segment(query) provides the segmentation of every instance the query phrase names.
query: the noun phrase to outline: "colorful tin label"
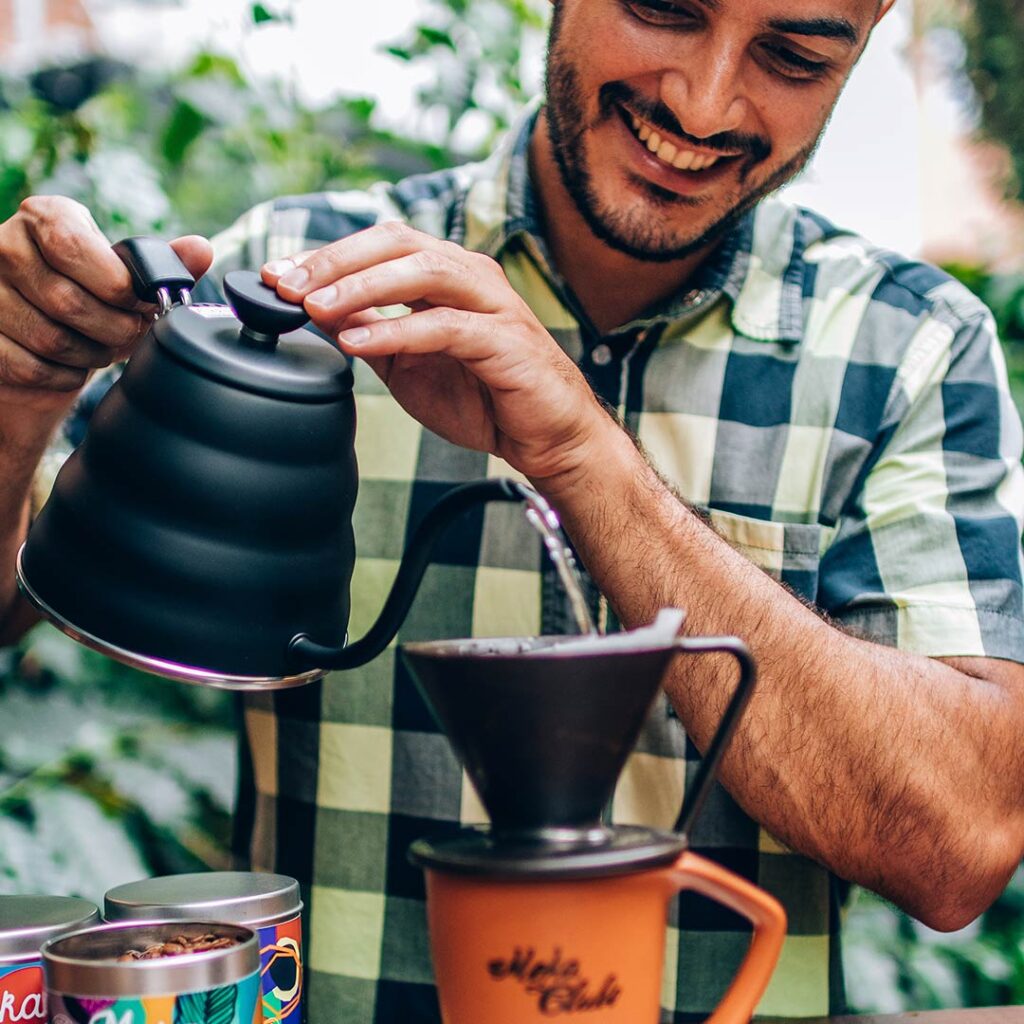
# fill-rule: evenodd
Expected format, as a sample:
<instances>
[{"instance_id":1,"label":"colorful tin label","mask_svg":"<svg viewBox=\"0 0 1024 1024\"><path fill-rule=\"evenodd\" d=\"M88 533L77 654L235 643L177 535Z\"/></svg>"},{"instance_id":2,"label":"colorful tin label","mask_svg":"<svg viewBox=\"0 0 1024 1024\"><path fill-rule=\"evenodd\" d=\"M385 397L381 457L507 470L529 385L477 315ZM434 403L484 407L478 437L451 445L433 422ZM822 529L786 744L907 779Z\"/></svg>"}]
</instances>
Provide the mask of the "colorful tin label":
<instances>
[{"instance_id":1,"label":"colorful tin label","mask_svg":"<svg viewBox=\"0 0 1024 1024\"><path fill-rule=\"evenodd\" d=\"M10 966L0 965L0 1024L46 1024L47 1013L42 966L42 961L29 961Z\"/></svg>"},{"instance_id":2,"label":"colorful tin label","mask_svg":"<svg viewBox=\"0 0 1024 1024\"><path fill-rule=\"evenodd\" d=\"M253 1024L256 1020L259 976L255 973L237 983L202 991L175 995L109 998L88 998L49 992L50 1024Z\"/></svg>"},{"instance_id":3,"label":"colorful tin label","mask_svg":"<svg viewBox=\"0 0 1024 1024\"><path fill-rule=\"evenodd\" d=\"M301 917L297 916L288 921L258 929L260 944L261 972L260 999L264 1024L301 1024L303 979Z\"/></svg>"}]
</instances>

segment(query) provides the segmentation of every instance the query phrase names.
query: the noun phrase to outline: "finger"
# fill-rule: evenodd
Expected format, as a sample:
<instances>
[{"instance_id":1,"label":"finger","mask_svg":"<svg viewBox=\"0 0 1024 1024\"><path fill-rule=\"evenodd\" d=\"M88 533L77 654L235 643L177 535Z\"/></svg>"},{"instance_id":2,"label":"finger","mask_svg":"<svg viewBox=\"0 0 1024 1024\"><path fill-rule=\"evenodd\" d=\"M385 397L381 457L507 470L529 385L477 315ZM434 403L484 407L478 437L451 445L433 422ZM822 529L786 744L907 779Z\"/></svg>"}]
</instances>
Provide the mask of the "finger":
<instances>
[{"instance_id":1,"label":"finger","mask_svg":"<svg viewBox=\"0 0 1024 1024\"><path fill-rule=\"evenodd\" d=\"M104 345L121 348L133 343L148 326L148 318L137 312L131 312L105 303L76 281L52 269L26 231L8 240L0 269L6 282L15 289L28 304L37 308L47 317ZM8 326L5 321L0 323L0 330Z\"/></svg>"},{"instance_id":2,"label":"finger","mask_svg":"<svg viewBox=\"0 0 1024 1024\"><path fill-rule=\"evenodd\" d=\"M52 363L35 355L0 332L0 385L29 390L71 392L83 386L88 377L88 370Z\"/></svg>"},{"instance_id":3,"label":"finger","mask_svg":"<svg viewBox=\"0 0 1024 1024\"><path fill-rule=\"evenodd\" d=\"M276 288L278 281L286 274L310 258L316 250L305 250L292 256L269 261L262 266L261 275L264 283Z\"/></svg>"},{"instance_id":4,"label":"finger","mask_svg":"<svg viewBox=\"0 0 1024 1024\"><path fill-rule=\"evenodd\" d=\"M495 353L487 346L487 340L494 330L493 317L447 307L433 307L423 311L392 318L383 317L342 330L337 335L339 346L346 354L365 359L402 354L423 354L443 352L470 366L495 357Z\"/></svg>"},{"instance_id":5,"label":"finger","mask_svg":"<svg viewBox=\"0 0 1024 1024\"><path fill-rule=\"evenodd\" d=\"M122 348L134 343L144 333L150 322L149 317L105 304L70 279L50 271L46 271L18 286L19 293L32 305L54 320L109 348Z\"/></svg>"},{"instance_id":6,"label":"finger","mask_svg":"<svg viewBox=\"0 0 1024 1024\"><path fill-rule=\"evenodd\" d=\"M387 318L374 310L358 311L336 327L338 333L344 330L352 330L361 327L369 326ZM390 355L375 357L368 353L359 352L360 358L367 363L376 375L386 384L389 378L394 357ZM330 337L336 337L332 333Z\"/></svg>"},{"instance_id":7,"label":"finger","mask_svg":"<svg viewBox=\"0 0 1024 1024\"><path fill-rule=\"evenodd\" d=\"M299 301L311 292L337 280L375 265L423 251L459 253L465 252L452 243L442 241L399 222L386 222L356 233L313 252L298 265L280 278L277 285L280 295L290 301Z\"/></svg>"},{"instance_id":8,"label":"finger","mask_svg":"<svg viewBox=\"0 0 1024 1024\"><path fill-rule=\"evenodd\" d=\"M45 264L59 276L68 278L102 302L125 310L138 311L151 309L134 294L128 269L116 254L86 208L79 203L57 196L34 196L24 201L20 208L28 234Z\"/></svg>"},{"instance_id":9,"label":"finger","mask_svg":"<svg viewBox=\"0 0 1024 1024\"><path fill-rule=\"evenodd\" d=\"M451 260L444 252L420 251L407 256L386 262L349 275L307 296L305 307L319 327L331 327L356 311L401 304L423 303L432 306L447 306L483 313L497 313L506 297L493 281L481 278L460 262Z\"/></svg>"},{"instance_id":10,"label":"finger","mask_svg":"<svg viewBox=\"0 0 1024 1024\"><path fill-rule=\"evenodd\" d=\"M17 291L0 283L0 307L3 311L2 317L3 327L8 337L41 358L53 363L76 368L99 368L107 366L119 356L117 350L97 342L51 319L29 303Z\"/></svg>"},{"instance_id":11,"label":"finger","mask_svg":"<svg viewBox=\"0 0 1024 1024\"><path fill-rule=\"evenodd\" d=\"M186 235L173 240L169 243L188 270L197 281L207 272L213 260L213 247L206 238L196 235Z\"/></svg>"}]
</instances>

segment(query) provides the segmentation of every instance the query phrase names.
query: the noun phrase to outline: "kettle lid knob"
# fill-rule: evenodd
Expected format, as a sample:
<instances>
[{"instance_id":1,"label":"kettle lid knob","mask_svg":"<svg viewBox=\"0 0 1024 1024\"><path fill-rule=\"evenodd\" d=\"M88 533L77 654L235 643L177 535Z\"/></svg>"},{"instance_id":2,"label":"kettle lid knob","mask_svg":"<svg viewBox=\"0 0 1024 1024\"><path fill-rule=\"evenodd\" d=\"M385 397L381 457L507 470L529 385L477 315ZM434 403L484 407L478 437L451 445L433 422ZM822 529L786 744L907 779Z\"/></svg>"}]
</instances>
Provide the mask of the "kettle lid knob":
<instances>
[{"instance_id":1,"label":"kettle lid knob","mask_svg":"<svg viewBox=\"0 0 1024 1024\"><path fill-rule=\"evenodd\" d=\"M274 289L264 284L258 273L239 270L226 273L223 284L228 301L244 326L243 335L262 345L273 344L279 335L299 329L310 320L302 305L297 305L280 298Z\"/></svg>"}]
</instances>

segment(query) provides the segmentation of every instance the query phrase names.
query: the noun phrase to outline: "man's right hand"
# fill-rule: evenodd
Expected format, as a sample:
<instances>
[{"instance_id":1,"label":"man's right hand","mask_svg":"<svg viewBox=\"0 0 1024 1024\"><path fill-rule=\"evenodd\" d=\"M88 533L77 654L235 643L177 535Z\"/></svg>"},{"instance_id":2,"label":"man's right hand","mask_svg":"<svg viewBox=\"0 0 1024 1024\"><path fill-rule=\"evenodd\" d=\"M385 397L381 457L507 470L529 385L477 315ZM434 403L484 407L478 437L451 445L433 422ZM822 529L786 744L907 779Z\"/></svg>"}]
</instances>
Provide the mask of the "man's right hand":
<instances>
[{"instance_id":1,"label":"man's right hand","mask_svg":"<svg viewBox=\"0 0 1024 1024\"><path fill-rule=\"evenodd\" d=\"M155 308L136 299L128 271L83 205L65 197L43 196L27 198L14 216L0 225L0 410L36 413L44 420L68 408L92 371L128 357L147 328ZM197 236L186 236L170 243L191 273L198 279L209 268L213 253L208 241Z\"/></svg>"},{"instance_id":2,"label":"man's right hand","mask_svg":"<svg viewBox=\"0 0 1024 1024\"><path fill-rule=\"evenodd\" d=\"M14 581L14 562L27 528L31 482L52 433L67 412L92 371L129 356L142 336L156 310L135 298L129 272L84 206L70 199L55 197L31 197L22 203L18 213L0 225L0 645L14 641L35 619L26 602L19 600ZM213 253L208 241L190 235L170 243L197 280L209 268Z\"/></svg>"}]
</instances>

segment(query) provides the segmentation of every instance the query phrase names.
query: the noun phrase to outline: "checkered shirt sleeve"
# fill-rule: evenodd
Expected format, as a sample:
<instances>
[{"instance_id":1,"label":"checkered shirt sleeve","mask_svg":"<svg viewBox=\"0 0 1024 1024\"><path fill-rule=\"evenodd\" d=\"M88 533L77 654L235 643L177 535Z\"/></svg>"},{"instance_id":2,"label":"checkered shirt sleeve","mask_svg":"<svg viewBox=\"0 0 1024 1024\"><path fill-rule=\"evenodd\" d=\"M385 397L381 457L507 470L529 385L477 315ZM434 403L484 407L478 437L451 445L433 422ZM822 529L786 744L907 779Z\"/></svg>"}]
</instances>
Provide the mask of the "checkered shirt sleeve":
<instances>
[{"instance_id":1,"label":"checkered shirt sleeve","mask_svg":"<svg viewBox=\"0 0 1024 1024\"><path fill-rule=\"evenodd\" d=\"M1024 482L1021 466L1021 424L1010 397L1004 361L991 317L952 282L943 283L931 316L923 320L896 372L887 401L878 442L846 504L820 565L819 605L844 627L877 641L928 656L980 656L1024 660L1020 551Z\"/></svg>"}]
</instances>

